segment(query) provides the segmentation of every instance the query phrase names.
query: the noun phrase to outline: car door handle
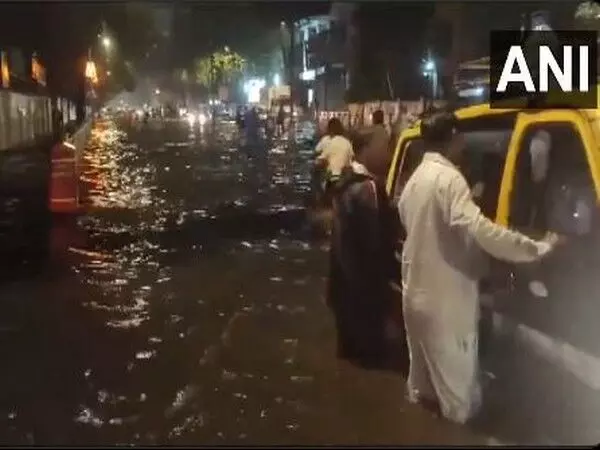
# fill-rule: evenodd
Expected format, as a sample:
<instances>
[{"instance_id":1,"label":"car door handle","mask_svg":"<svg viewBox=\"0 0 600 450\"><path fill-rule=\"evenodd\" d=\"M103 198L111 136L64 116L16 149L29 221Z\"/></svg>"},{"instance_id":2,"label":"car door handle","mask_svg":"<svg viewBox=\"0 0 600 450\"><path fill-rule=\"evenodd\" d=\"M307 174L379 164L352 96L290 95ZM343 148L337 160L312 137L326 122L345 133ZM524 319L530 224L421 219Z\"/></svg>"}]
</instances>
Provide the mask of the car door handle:
<instances>
[{"instance_id":1,"label":"car door handle","mask_svg":"<svg viewBox=\"0 0 600 450\"><path fill-rule=\"evenodd\" d=\"M528 290L534 297L539 298L548 298L549 292L547 287L543 281L537 280L531 280L528 284Z\"/></svg>"},{"instance_id":2,"label":"car door handle","mask_svg":"<svg viewBox=\"0 0 600 450\"><path fill-rule=\"evenodd\" d=\"M499 265L492 266L489 275L483 279L480 285L482 291L490 293L494 295L512 293L516 288L516 276L513 271L508 268L503 267L497 263Z\"/></svg>"}]
</instances>

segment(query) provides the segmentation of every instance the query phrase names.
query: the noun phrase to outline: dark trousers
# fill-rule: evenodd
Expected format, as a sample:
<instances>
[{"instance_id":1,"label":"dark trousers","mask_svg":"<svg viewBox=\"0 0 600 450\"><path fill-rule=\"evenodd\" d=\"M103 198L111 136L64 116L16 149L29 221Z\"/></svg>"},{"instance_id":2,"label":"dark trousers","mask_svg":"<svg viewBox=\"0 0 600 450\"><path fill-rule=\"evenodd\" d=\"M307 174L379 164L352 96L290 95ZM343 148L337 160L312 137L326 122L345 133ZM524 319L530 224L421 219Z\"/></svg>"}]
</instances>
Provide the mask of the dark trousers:
<instances>
[{"instance_id":1,"label":"dark trousers","mask_svg":"<svg viewBox=\"0 0 600 450\"><path fill-rule=\"evenodd\" d=\"M378 298L368 294L362 298L357 298L357 292L345 292L330 304L336 323L338 357L351 360L359 364L367 366L377 366L383 364L387 359L389 352L388 344L385 332L385 325L387 317L386 311L378 309L376 303L369 300Z\"/></svg>"}]
</instances>

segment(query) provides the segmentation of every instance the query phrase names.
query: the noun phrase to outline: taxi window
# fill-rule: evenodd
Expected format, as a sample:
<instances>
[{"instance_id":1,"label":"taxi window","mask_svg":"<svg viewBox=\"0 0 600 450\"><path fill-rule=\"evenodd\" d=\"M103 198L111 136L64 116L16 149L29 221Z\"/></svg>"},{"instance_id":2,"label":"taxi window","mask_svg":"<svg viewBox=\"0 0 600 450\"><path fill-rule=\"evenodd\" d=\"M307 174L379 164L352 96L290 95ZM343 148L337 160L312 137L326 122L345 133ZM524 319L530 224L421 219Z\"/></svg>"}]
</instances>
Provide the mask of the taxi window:
<instances>
[{"instance_id":1,"label":"taxi window","mask_svg":"<svg viewBox=\"0 0 600 450\"><path fill-rule=\"evenodd\" d=\"M405 148L402 153L401 167L399 169L394 185L392 198L395 204L398 200L406 183L416 168L420 163L424 154L424 145L422 139L418 138L409 141L405 144Z\"/></svg>"},{"instance_id":2,"label":"taxi window","mask_svg":"<svg viewBox=\"0 0 600 450\"><path fill-rule=\"evenodd\" d=\"M461 170L473 192L474 201L478 204L483 214L490 219L494 219L497 207L504 166L512 130L491 130L464 132L465 147L462 160Z\"/></svg>"},{"instance_id":3,"label":"taxi window","mask_svg":"<svg viewBox=\"0 0 600 450\"><path fill-rule=\"evenodd\" d=\"M549 230L562 230L566 225L576 228L572 231L577 234L586 234L591 226L591 214L595 211L596 197L593 181L587 159L584 144L576 128L571 123L553 123L530 127L519 145L515 179L510 200L511 211L509 224L525 231L529 231L536 235Z\"/></svg>"}]
</instances>

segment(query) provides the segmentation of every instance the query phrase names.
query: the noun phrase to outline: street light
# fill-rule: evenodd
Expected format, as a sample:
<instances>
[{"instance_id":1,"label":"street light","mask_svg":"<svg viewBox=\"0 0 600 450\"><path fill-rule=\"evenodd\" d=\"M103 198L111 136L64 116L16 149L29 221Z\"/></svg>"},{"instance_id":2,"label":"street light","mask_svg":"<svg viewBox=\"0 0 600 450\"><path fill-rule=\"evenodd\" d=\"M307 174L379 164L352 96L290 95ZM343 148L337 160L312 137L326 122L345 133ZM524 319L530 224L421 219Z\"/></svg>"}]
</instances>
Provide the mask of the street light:
<instances>
[{"instance_id":1,"label":"street light","mask_svg":"<svg viewBox=\"0 0 600 450\"><path fill-rule=\"evenodd\" d=\"M432 101L437 97L437 91L438 77L436 65L434 60L430 57L423 61L423 76L431 80L432 88Z\"/></svg>"},{"instance_id":2,"label":"street light","mask_svg":"<svg viewBox=\"0 0 600 450\"><path fill-rule=\"evenodd\" d=\"M161 92L159 88L156 88L155 91L155 95L160 95Z\"/></svg>"},{"instance_id":3,"label":"street light","mask_svg":"<svg viewBox=\"0 0 600 450\"><path fill-rule=\"evenodd\" d=\"M244 84L244 91L247 95L248 103L256 103L260 102L260 90L266 86L266 82L264 79L254 78L247 80Z\"/></svg>"},{"instance_id":4,"label":"street light","mask_svg":"<svg viewBox=\"0 0 600 450\"><path fill-rule=\"evenodd\" d=\"M102 38L102 45L106 48L104 49L108 49L110 48L112 44L111 39L107 36L106 36Z\"/></svg>"}]
</instances>

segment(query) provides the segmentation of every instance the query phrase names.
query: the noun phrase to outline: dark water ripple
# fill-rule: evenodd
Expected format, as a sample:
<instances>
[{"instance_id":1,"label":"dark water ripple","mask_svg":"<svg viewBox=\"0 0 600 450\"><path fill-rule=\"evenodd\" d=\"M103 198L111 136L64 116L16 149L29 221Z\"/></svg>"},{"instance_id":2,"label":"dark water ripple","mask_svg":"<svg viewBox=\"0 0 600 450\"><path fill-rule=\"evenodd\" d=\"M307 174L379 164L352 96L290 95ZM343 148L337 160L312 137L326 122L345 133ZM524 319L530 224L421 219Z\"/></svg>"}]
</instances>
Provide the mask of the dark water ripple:
<instances>
[{"instance_id":1,"label":"dark water ripple","mask_svg":"<svg viewBox=\"0 0 600 450\"><path fill-rule=\"evenodd\" d=\"M308 224L306 206L310 189L311 127L300 127L297 142L282 141L262 146L245 144L231 124L218 124L216 134L178 122L135 124L106 120L95 125L85 156L82 184L89 212L74 224L56 221L53 231L53 260L40 276L3 286L0 325L0 387L0 443L33 445L230 444L481 444L486 440L462 428L441 422L404 403L404 383L397 373L373 373L340 366L334 357L333 323L323 300L327 256Z\"/></svg>"},{"instance_id":2,"label":"dark water ripple","mask_svg":"<svg viewBox=\"0 0 600 450\"><path fill-rule=\"evenodd\" d=\"M218 442L249 442L293 435L299 427L296 413L309 407L295 398L315 376L296 372L293 359L298 340L289 330L278 337L282 341L266 352L263 366L230 358L240 352L255 352L262 343L255 330L242 331L256 320L265 323L306 314L306 298L314 302L322 285L323 254L319 247L306 241L304 205L309 176L305 156L281 146L263 150L237 148L235 130L221 129L218 141L207 135L193 134L181 124L167 124L165 128L128 129L110 120L96 125L86 152L83 179L89 213L79 219L78 227L66 229L70 245L66 259L71 270L27 285L32 297L46 295L46 306L29 315L13 332L23 335L32 324L42 325L30 337L29 355L5 374L5 379L27 374L30 395L9 394L2 402L8 441L18 443L117 443ZM59 333L46 322L49 310L65 329ZM237 332L255 337L254 345L234 336ZM275 382L281 391L268 394Z\"/></svg>"}]
</instances>

